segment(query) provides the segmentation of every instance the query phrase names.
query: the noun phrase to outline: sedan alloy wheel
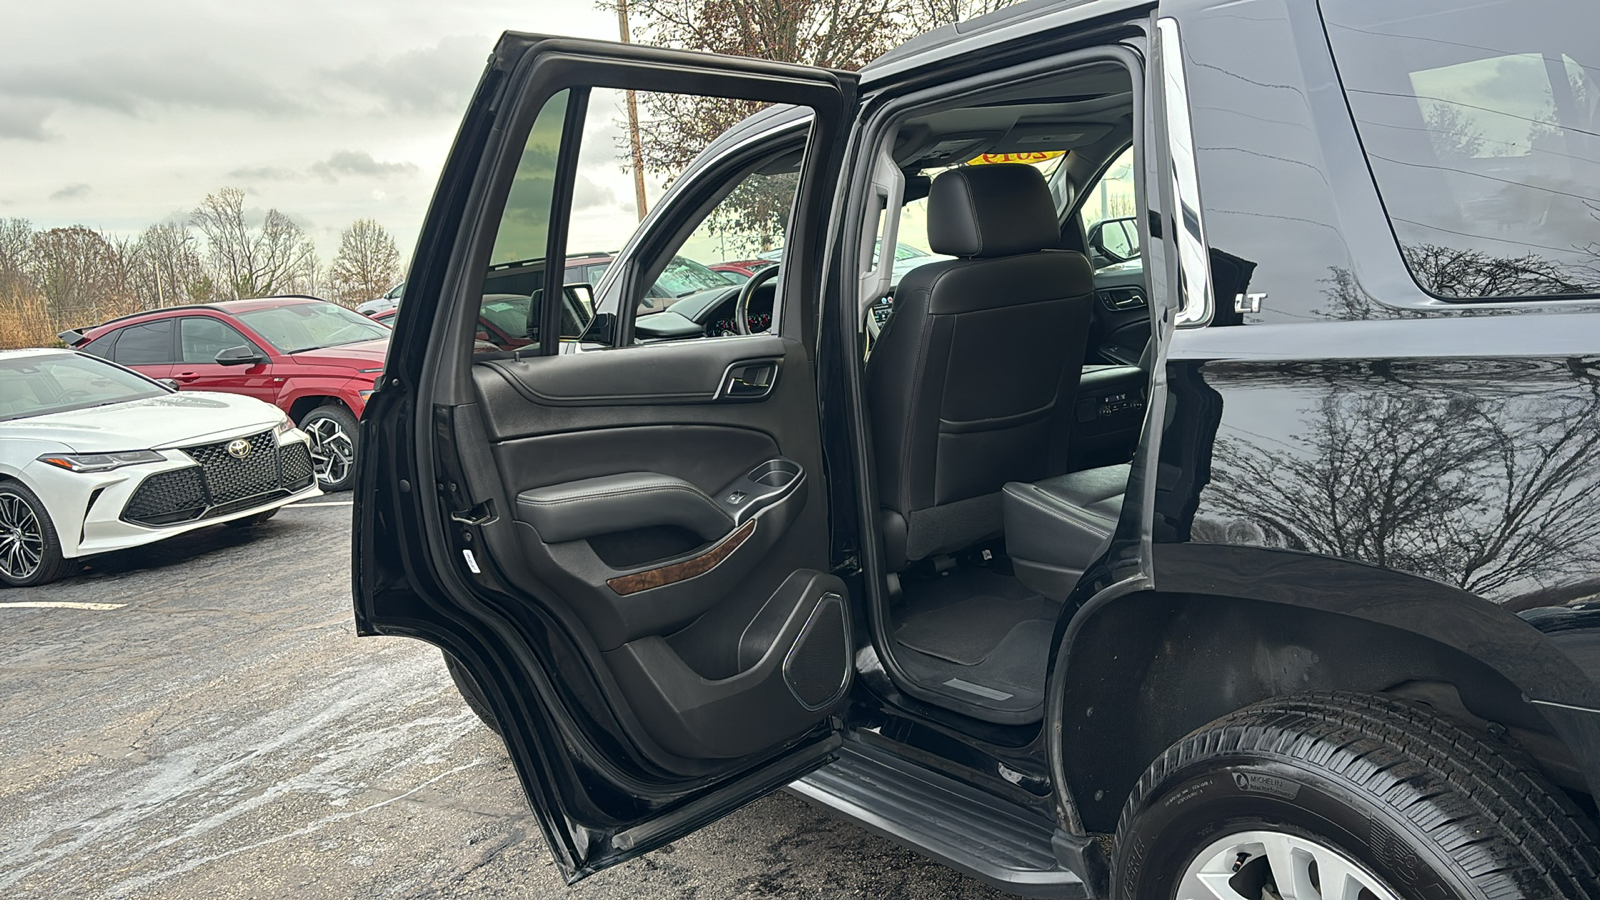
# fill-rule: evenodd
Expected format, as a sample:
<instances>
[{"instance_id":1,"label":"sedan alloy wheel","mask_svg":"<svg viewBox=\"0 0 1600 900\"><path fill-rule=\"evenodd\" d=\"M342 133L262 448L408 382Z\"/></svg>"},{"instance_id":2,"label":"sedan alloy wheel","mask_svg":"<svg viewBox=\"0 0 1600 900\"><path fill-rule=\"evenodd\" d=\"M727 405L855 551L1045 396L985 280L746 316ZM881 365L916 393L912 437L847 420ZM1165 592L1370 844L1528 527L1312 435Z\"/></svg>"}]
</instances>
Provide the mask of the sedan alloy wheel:
<instances>
[{"instance_id":1,"label":"sedan alloy wheel","mask_svg":"<svg viewBox=\"0 0 1600 900\"><path fill-rule=\"evenodd\" d=\"M37 573L44 558L45 544L44 530L38 515L21 495L10 492L0 493L0 571L11 581L22 582L31 578Z\"/></svg>"}]
</instances>

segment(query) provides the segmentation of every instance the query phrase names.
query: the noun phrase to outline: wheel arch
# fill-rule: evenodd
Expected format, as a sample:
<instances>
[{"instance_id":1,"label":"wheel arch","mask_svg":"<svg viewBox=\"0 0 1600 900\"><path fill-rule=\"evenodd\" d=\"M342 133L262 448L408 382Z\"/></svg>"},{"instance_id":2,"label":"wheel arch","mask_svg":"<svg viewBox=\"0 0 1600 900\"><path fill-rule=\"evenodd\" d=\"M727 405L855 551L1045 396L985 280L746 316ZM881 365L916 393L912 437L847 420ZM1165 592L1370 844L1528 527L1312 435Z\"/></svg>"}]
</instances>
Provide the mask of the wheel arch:
<instances>
[{"instance_id":1,"label":"wheel arch","mask_svg":"<svg viewBox=\"0 0 1600 900\"><path fill-rule=\"evenodd\" d=\"M1422 702L1470 729L1505 728L1558 785L1593 795L1600 779L1600 716L1528 703L1530 697L1594 707L1595 683L1542 634L1505 609L1444 584L1399 572L1339 560L1258 548L1157 545L1155 589L1094 598L1075 615L1058 647L1050 701L1058 712L1050 758L1069 818L1088 832L1112 832L1123 804L1147 766L1172 744L1211 721L1262 700L1308 691L1347 690L1397 695ZM1160 550L1180 551L1162 563Z\"/></svg>"},{"instance_id":2,"label":"wheel arch","mask_svg":"<svg viewBox=\"0 0 1600 900\"><path fill-rule=\"evenodd\" d=\"M292 401L288 413L292 421L298 424L305 416L315 409L325 405L334 404L342 407L348 410L348 405L335 395L320 393L311 393L297 397Z\"/></svg>"}]
</instances>

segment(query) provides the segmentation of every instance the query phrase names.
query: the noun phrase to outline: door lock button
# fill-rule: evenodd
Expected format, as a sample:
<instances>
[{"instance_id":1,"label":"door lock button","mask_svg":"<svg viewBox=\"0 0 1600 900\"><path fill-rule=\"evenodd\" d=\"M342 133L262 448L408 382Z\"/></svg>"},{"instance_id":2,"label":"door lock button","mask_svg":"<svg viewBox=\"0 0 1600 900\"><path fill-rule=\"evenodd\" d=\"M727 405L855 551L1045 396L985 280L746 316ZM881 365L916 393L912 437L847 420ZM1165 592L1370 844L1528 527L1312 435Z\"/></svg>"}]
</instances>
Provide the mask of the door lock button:
<instances>
[{"instance_id":1,"label":"door lock button","mask_svg":"<svg viewBox=\"0 0 1600 900\"><path fill-rule=\"evenodd\" d=\"M748 496L747 492L740 491L732 491L727 498L727 502L731 505L740 505Z\"/></svg>"}]
</instances>

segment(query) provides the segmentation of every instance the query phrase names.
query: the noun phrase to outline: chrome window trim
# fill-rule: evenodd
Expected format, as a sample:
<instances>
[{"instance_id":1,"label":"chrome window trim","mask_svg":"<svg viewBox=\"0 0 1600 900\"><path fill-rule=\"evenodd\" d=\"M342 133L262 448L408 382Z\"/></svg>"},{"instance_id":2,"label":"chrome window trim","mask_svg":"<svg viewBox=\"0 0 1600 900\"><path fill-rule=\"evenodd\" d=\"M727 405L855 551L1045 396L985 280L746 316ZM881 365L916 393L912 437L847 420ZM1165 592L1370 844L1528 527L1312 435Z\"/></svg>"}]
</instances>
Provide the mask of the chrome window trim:
<instances>
[{"instance_id":1,"label":"chrome window trim","mask_svg":"<svg viewBox=\"0 0 1600 900\"><path fill-rule=\"evenodd\" d=\"M1174 320L1176 327L1204 327L1212 321L1215 308L1214 294L1201 204L1187 89L1177 20L1164 16L1157 21L1161 68L1162 102L1175 215L1169 215L1163 233L1171 236L1177 248L1179 303Z\"/></svg>"}]
</instances>

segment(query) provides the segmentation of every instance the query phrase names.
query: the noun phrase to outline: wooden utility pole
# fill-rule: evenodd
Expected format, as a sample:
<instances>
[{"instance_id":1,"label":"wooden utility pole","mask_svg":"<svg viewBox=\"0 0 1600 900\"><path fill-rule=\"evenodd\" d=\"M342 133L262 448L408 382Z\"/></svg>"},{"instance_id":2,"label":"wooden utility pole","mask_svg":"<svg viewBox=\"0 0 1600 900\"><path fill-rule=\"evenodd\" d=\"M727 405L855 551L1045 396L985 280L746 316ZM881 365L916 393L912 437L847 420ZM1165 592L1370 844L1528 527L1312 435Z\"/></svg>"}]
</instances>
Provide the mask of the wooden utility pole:
<instances>
[{"instance_id":1,"label":"wooden utility pole","mask_svg":"<svg viewBox=\"0 0 1600 900\"><path fill-rule=\"evenodd\" d=\"M643 157L636 97L634 90L626 90L626 98L631 156L636 199L636 209L639 220L643 220L647 212L647 202L643 166ZM628 19L627 0L617 0L616 5L621 43L631 43L630 27Z\"/></svg>"}]
</instances>

